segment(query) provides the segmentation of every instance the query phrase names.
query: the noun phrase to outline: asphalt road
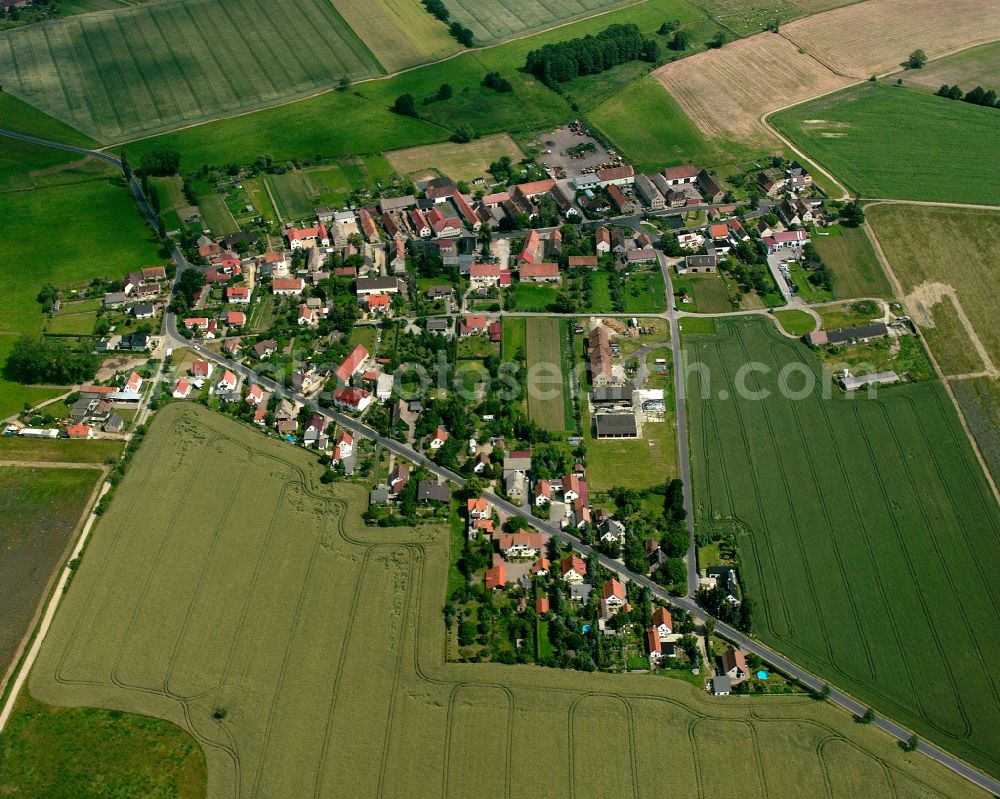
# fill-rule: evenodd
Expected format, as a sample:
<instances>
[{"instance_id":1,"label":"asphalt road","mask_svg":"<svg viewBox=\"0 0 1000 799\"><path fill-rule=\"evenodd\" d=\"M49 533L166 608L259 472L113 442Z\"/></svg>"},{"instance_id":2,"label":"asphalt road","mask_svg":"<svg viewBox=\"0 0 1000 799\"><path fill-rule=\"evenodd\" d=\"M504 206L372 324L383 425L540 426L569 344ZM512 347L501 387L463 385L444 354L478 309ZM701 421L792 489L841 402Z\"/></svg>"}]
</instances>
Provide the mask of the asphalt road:
<instances>
[{"instance_id":1,"label":"asphalt road","mask_svg":"<svg viewBox=\"0 0 1000 799\"><path fill-rule=\"evenodd\" d=\"M557 535L568 542L581 554L594 556L609 570L638 585L646 587L654 596L690 612L695 620L703 623L708 617L690 597L675 597L644 575L629 571L622 563L606 557L567 532L529 515L526 520L545 536ZM395 453L425 467L434 474L464 487L465 479L452 471L441 467L409 446L385 437L358 420L327 408L317 408L319 414L357 434L375 441ZM761 643L722 623L716 621L716 630L745 651L753 653L775 668L814 690L820 691L828 684ZM689 461L683 398L683 377L677 314L673 304L669 270L661 256L668 297L668 315L671 329L682 475L689 475ZM958 758L927 742L919 741L919 752L949 768L972 783L996 796L1000 796L1000 782L984 774ZM202 356L244 377L253 379L264 387L300 402L313 402L238 363L201 348ZM0 129L0 135L97 158L121 169L118 159L104 153ZM867 707L831 685L828 699L854 715L863 715ZM888 719L876 716L873 725L902 741L908 740L912 732ZM191 346L191 342L177 333L175 316L168 312L164 320L164 335L170 345ZM156 218L134 177L130 182L132 191L143 214L155 229ZM488 491L483 494L499 509L508 514L522 515L522 509ZM684 479L689 531L694 527L691 506L690 477ZM176 247L173 255L179 274L190 266ZM689 592L692 571L689 567Z\"/></svg>"}]
</instances>

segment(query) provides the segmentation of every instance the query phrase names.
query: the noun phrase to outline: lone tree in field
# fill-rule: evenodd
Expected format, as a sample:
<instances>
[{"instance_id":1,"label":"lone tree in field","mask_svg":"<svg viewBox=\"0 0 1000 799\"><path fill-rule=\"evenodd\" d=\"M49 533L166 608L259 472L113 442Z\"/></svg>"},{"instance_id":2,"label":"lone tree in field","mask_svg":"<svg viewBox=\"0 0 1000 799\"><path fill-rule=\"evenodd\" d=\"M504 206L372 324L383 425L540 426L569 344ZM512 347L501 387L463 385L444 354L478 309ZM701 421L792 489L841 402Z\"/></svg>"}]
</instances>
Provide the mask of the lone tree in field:
<instances>
[{"instance_id":1,"label":"lone tree in field","mask_svg":"<svg viewBox=\"0 0 1000 799\"><path fill-rule=\"evenodd\" d=\"M925 53L922 49L917 49L910 54L909 58L905 64L905 68L910 69L920 69L927 63L927 57Z\"/></svg>"},{"instance_id":2,"label":"lone tree in field","mask_svg":"<svg viewBox=\"0 0 1000 799\"><path fill-rule=\"evenodd\" d=\"M842 222L846 227L856 228L863 224L865 219L863 209L856 200L846 203L840 214Z\"/></svg>"},{"instance_id":3,"label":"lone tree in field","mask_svg":"<svg viewBox=\"0 0 1000 799\"><path fill-rule=\"evenodd\" d=\"M414 99L412 94L407 93L397 97L393 107L394 112L401 115L412 116L416 117L416 108Z\"/></svg>"}]
</instances>

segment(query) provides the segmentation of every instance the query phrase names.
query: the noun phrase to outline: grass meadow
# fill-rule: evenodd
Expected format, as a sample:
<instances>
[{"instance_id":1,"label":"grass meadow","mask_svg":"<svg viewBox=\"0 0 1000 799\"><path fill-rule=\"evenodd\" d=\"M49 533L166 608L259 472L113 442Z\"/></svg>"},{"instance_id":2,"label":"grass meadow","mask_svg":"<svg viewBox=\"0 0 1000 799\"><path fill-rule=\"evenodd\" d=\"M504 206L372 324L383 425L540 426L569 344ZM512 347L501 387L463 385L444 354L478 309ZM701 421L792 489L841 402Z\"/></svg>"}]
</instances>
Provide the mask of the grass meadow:
<instances>
[{"instance_id":1,"label":"grass meadow","mask_svg":"<svg viewBox=\"0 0 1000 799\"><path fill-rule=\"evenodd\" d=\"M105 144L148 135L213 118L298 98L335 86L341 77L356 79L378 75L381 69L375 58L330 3L286 0L262 6L250 0L191 0L168 0L104 13L71 17L41 25L0 32L0 83L9 92ZM310 34L293 46L288 46L287 33L290 27Z\"/></svg>"},{"instance_id":2,"label":"grass meadow","mask_svg":"<svg viewBox=\"0 0 1000 799\"><path fill-rule=\"evenodd\" d=\"M717 335L686 339L688 361L706 365L712 378L707 400L689 393L696 525L702 532L737 519L744 584L757 602L754 633L780 651L930 740L995 774L1000 768L1000 745L994 725L1000 706L992 664L1000 651L1000 630L994 623L1000 604L997 587L981 566L1000 555L1000 513L944 389L935 381L883 389L875 399L862 394L848 400L835 387L827 400L817 391L795 402L779 395L777 374L791 363L798 374L789 381L790 389L802 389L807 372L824 385L818 362L805 346L782 337L764 319L716 320ZM768 373L755 372L745 387L771 393L760 402L738 397L735 370L752 361L766 365Z\"/></svg>"},{"instance_id":3,"label":"grass meadow","mask_svg":"<svg viewBox=\"0 0 1000 799\"><path fill-rule=\"evenodd\" d=\"M562 373L565 325L563 320L553 317L530 317L525 320L526 366L530 374L540 364L552 365L558 372ZM564 381L558 386L547 387L547 392L555 395L550 398L543 399L529 394L527 399L529 418L545 430L552 431L561 431L567 429L564 393L569 390Z\"/></svg>"},{"instance_id":4,"label":"grass meadow","mask_svg":"<svg viewBox=\"0 0 1000 799\"><path fill-rule=\"evenodd\" d=\"M19 334L39 334L47 323L64 332L92 332L93 320L88 315L47 322L35 297L45 283L61 286L85 283L96 277L116 278L136 268L161 262L152 232L145 227L120 179L108 175L110 170L89 159L69 167L52 165L44 148L26 144L6 148L10 141L6 139L0 157L0 218L17 222L0 226L0 360L1 367ZM0 378L0 419L20 409L25 402L35 403L60 393L57 389L23 386ZM30 191L2 190L5 185L28 182L36 187ZM25 235L25 231L45 231L34 235ZM17 163L22 154L28 161ZM31 171L37 167L45 172Z\"/></svg>"},{"instance_id":5,"label":"grass meadow","mask_svg":"<svg viewBox=\"0 0 1000 799\"><path fill-rule=\"evenodd\" d=\"M205 760L197 741L179 727L158 719L90 708L62 708L42 704L22 693L0 741L0 784L13 793L57 799L106 799L110 797L170 797L174 799L204 799L206 792Z\"/></svg>"},{"instance_id":6,"label":"grass meadow","mask_svg":"<svg viewBox=\"0 0 1000 799\"><path fill-rule=\"evenodd\" d=\"M590 112L589 118L625 155L634 160L640 170L652 171L686 162L704 163L717 157L715 147L706 140L661 83L650 77L646 77L630 85Z\"/></svg>"},{"instance_id":7,"label":"grass meadow","mask_svg":"<svg viewBox=\"0 0 1000 799\"><path fill-rule=\"evenodd\" d=\"M974 47L931 61L919 70L904 70L883 79L894 82L898 79L902 79L904 87L921 89L931 92L936 92L942 84L957 85L966 93L979 85L985 89L1000 89L1000 43L993 42Z\"/></svg>"},{"instance_id":8,"label":"grass meadow","mask_svg":"<svg viewBox=\"0 0 1000 799\"><path fill-rule=\"evenodd\" d=\"M683 796L718 797L721 778L751 794L856 796L855 775L865 776L865 796L894 797L927 792L944 797L979 796L954 774L922 757L907 756L879 730L855 724L843 712L804 697L776 696L715 699L684 681L638 675L584 674L535 667L443 662L445 643L440 611L448 574L449 527L367 529L359 521L365 492L352 484L321 485L314 457L196 406L175 404L161 410L88 548L28 681L32 696L48 705L97 707L166 719L197 735L206 756L208 799L236 796L578 796L654 796L662 793L664 752L669 752L671 789ZM726 759L722 776L709 764ZM41 795L27 782L23 795ZM133 524L141 506L144 524Z\"/></svg>"},{"instance_id":9,"label":"grass meadow","mask_svg":"<svg viewBox=\"0 0 1000 799\"><path fill-rule=\"evenodd\" d=\"M778 321L781 327L788 333L795 336L803 336L814 331L817 327L817 323L809 313L800 310L792 309L793 310L775 311L774 316Z\"/></svg>"},{"instance_id":10,"label":"grass meadow","mask_svg":"<svg viewBox=\"0 0 1000 799\"><path fill-rule=\"evenodd\" d=\"M0 676L5 675L27 633L54 569L61 561L102 472L95 468L70 469L5 466L0 469L0 584L4 585L4 611L0 625Z\"/></svg>"},{"instance_id":11,"label":"grass meadow","mask_svg":"<svg viewBox=\"0 0 1000 799\"><path fill-rule=\"evenodd\" d=\"M995 110L941 98L922 92L867 82L774 114L769 120L794 143L862 197L1000 204L1000 141Z\"/></svg>"},{"instance_id":12,"label":"grass meadow","mask_svg":"<svg viewBox=\"0 0 1000 799\"><path fill-rule=\"evenodd\" d=\"M863 228L849 228L842 226L832 226L822 230L816 229L812 242L819 256L832 272L834 292L839 298L864 297L888 298L892 296L892 289L885 273Z\"/></svg>"}]
</instances>

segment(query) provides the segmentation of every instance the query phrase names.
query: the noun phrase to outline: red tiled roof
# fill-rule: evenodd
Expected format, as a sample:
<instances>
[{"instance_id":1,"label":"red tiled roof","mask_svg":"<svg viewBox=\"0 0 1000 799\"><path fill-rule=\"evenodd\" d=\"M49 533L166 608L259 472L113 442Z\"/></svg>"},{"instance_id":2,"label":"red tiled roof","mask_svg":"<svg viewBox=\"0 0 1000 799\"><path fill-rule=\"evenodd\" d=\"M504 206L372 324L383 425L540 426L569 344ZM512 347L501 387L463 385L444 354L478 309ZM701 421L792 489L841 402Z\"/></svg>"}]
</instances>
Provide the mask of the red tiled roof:
<instances>
[{"instance_id":1,"label":"red tiled roof","mask_svg":"<svg viewBox=\"0 0 1000 799\"><path fill-rule=\"evenodd\" d=\"M519 272L522 279L526 278L549 277L558 277L560 273L558 264L553 262L537 263L525 263L520 267Z\"/></svg>"},{"instance_id":2,"label":"red tiled roof","mask_svg":"<svg viewBox=\"0 0 1000 799\"><path fill-rule=\"evenodd\" d=\"M585 267L596 268L598 265L598 258L596 255L592 256L582 255L584 256L569 256L568 261L568 266L572 268L577 267Z\"/></svg>"},{"instance_id":3,"label":"red tiled roof","mask_svg":"<svg viewBox=\"0 0 1000 799\"><path fill-rule=\"evenodd\" d=\"M367 349L359 343L336 370L335 375L339 381L345 383L349 382L350 378L356 373L361 365L369 356Z\"/></svg>"},{"instance_id":4,"label":"red tiled roof","mask_svg":"<svg viewBox=\"0 0 1000 799\"><path fill-rule=\"evenodd\" d=\"M625 597L625 591L622 583L615 578L605 581L603 588L603 598L608 599L613 596L624 601Z\"/></svg>"},{"instance_id":5,"label":"red tiled roof","mask_svg":"<svg viewBox=\"0 0 1000 799\"><path fill-rule=\"evenodd\" d=\"M673 626L672 618L670 613L666 608L660 607L655 610L652 615L652 621L654 626L658 627L662 625L665 625L672 630Z\"/></svg>"}]
</instances>

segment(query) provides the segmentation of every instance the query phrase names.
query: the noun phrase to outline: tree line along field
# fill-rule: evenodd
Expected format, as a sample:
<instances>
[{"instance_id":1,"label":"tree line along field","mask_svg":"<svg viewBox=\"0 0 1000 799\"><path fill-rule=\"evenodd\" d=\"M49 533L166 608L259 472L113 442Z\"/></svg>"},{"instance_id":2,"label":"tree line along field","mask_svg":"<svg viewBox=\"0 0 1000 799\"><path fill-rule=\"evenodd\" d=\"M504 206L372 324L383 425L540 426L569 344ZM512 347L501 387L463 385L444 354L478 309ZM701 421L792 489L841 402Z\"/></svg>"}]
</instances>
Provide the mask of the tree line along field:
<instances>
[{"instance_id":1,"label":"tree line along field","mask_svg":"<svg viewBox=\"0 0 1000 799\"><path fill-rule=\"evenodd\" d=\"M715 797L739 787L746 796L979 796L956 775L924 758L907 756L884 735L825 704L784 695L716 700L683 681L634 675L583 674L521 666L445 663L440 607L449 563L447 527L367 529L359 522L365 492L352 484L321 486L312 457L196 406L174 404L161 411L94 535L28 681L34 699L53 705L99 707L169 719L194 735L206 755L209 799L238 796L507 796L661 796L665 753L669 753L670 782L678 795ZM145 523L133 524L140 507ZM23 795L39 795L25 783Z\"/></svg>"},{"instance_id":2,"label":"tree line along field","mask_svg":"<svg viewBox=\"0 0 1000 799\"><path fill-rule=\"evenodd\" d=\"M996 137L997 119L996 110L877 83L867 82L774 114L769 120L799 148L834 174L856 194L863 197L994 204L1000 203L1000 137Z\"/></svg>"},{"instance_id":3,"label":"tree line along field","mask_svg":"<svg viewBox=\"0 0 1000 799\"><path fill-rule=\"evenodd\" d=\"M292 99L335 86L340 78L358 79L379 74L380 65L331 4L304 0L284 0L262 6L250 0L165 0L157 3L68 18L0 33L0 82L5 90L103 143L120 141ZM286 36L290 26L305 33L292 47Z\"/></svg>"},{"instance_id":4,"label":"tree line along field","mask_svg":"<svg viewBox=\"0 0 1000 799\"><path fill-rule=\"evenodd\" d=\"M835 388L827 400L816 393L789 401L778 392L779 369L797 370L788 386L801 389L808 373L824 386L819 361L801 344L784 338L762 319L716 321L716 336L687 338L689 363L705 364L712 378L707 395L688 385L697 530L708 531L721 520L737 519L744 531L739 537L744 583L757 604L755 633L780 651L925 737L992 773L1000 772L1000 742L995 734L1000 695L993 663L1000 652L1000 631L995 623L1000 603L997 587L981 566L1000 554L1000 512L942 385L925 383L882 389L876 398L846 398ZM768 398L755 401L737 393L736 370L750 362L766 365L770 373L751 372L745 384L747 391L769 390Z\"/></svg>"}]
</instances>

